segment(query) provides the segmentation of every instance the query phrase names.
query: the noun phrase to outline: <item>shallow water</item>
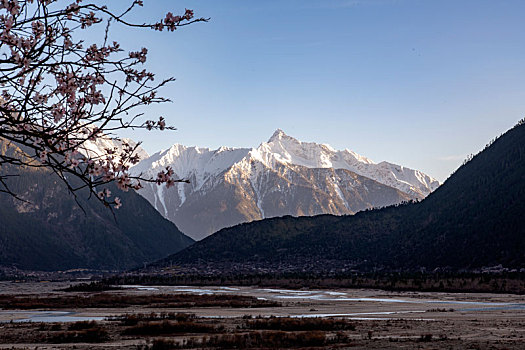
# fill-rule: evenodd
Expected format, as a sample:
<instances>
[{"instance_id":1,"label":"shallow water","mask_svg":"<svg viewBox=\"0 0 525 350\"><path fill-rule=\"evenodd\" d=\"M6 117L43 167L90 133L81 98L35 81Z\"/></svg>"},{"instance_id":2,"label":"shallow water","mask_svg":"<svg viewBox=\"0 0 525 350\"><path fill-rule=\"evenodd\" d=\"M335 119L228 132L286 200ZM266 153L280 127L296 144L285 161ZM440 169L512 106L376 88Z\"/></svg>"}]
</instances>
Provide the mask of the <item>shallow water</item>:
<instances>
[{"instance_id":1,"label":"shallow water","mask_svg":"<svg viewBox=\"0 0 525 350\"><path fill-rule=\"evenodd\" d=\"M480 308L465 309L465 311L480 311L491 308L500 308L503 310L521 310L525 309L525 303L486 302L480 301L447 300L423 299L417 299L408 297L404 299L395 298L373 297L348 297L349 293L345 292L325 290L298 290L267 288L244 288L222 287L209 286L204 288L185 286L163 286L159 288L182 293L191 293L201 295L209 295L219 293L229 293L255 296L260 300L287 300L300 299L326 301L349 302L368 302L391 303L430 304L443 304L473 306L484 306ZM149 287L145 286L126 286L139 289Z\"/></svg>"},{"instance_id":2,"label":"shallow water","mask_svg":"<svg viewBox=\"0 0 525 350\"><path fill-rule=\"evenodd\" d=\"M134 289L148 291L159 291L159 288L152 286L131 285L130 285L122 285L121 288L128 289Z\"/></svg>"},{"instance_id":3,"label":"shallow water","mask_svg":"<svg viewBox=\"0 0 525 350\"><path fill-rule=\"evenodd\" d=\"M5 311L0 311L0 315L12 315L12 319L4 321L2 321L6 323L11 322L17 323L30 322L40 323L69 322L92 321L100 321L104 319L104 317L86 316L74 316L78 313L69 311L35 311L3 310Z\"/></svg>"}]
</instances>

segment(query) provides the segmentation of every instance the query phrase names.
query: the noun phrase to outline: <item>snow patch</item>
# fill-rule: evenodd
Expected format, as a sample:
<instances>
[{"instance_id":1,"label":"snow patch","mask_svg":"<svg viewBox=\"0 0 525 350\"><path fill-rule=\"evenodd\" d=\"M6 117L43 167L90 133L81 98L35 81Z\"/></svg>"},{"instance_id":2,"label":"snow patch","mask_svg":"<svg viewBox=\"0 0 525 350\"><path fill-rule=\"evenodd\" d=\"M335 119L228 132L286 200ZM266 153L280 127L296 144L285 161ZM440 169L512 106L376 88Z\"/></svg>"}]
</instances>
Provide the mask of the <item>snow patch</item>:
<instances>
[{"instance_id":1,"label":"snow patch","mask_svg":"<svg viewBox=\"0 0 525 350\"><path fill-rule=\"evenodd\" d=\"M185 200L186 202L185 187L186 183L178 183L177 186L178 193L180 200L179 208L180 207L184 204Z\"/></svg>"},{"instance_id":2,"label":"snow patch","mask_svg":"<svg viewBox=\"0 0 525 350\"><path fill-rule=\"evenodd\" d=\"M167 207L165 203L165 199L164 194L166 185L164 184L160 185L157 185L157 196L164 210L164 217L168 218L168 211ZM161 211L157 209L159 212Z\"/></svg>"},{"instance_id":3,"label":"snow patch","mask_svg":"<svg viewBox=\"0 0 525 350\"><path fill-rule=\"evenodd\" d=\"M345 206L348 210L351 210L348 203L341 190L338 183L335 180L334 183L334 188L337 194L340 198Z\"/></svg>"}]
</instances>

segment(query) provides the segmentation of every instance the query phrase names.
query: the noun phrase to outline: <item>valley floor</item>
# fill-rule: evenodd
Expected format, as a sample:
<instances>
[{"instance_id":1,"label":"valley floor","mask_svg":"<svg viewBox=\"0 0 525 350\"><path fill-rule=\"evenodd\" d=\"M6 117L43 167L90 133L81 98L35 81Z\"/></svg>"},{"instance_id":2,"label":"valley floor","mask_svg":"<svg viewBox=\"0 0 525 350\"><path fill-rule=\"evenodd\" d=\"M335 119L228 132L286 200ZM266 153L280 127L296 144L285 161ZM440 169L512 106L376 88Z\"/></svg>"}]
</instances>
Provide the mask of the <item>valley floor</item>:
<instances>
[{"instance_id":1,"label":"valley floor","mask_svg":"<svg viewBox=\"0 0 525 350\"><path fill-rule=\"evenodd\" d=\"M70 283L22 283L0 282L0 348L18 349L29 348L50 349L60 348L97 349L248 348L288 348L389 349L393 348L420 349L522 349L525 342L525 297L516 295L500 294L394 292L360 289L328 289L322 290L245 287L125 286L121 289L101 292L60 292Z\"/></svg>"}]
</instances>

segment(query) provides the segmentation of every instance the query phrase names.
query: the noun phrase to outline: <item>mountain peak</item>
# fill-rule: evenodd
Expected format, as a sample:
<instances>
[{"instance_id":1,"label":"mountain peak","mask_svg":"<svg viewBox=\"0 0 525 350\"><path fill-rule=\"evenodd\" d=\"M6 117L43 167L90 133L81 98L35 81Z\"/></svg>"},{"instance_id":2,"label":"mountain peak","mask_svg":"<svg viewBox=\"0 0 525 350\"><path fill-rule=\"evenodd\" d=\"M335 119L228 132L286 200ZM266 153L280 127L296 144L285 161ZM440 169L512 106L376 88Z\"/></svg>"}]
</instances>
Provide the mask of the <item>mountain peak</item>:
<instances>
[{"instance_id":1,"label":"mountain peak","mask_svg":"<svg viewBox=\"0 0 525 350\"><path fill-rule=\"evenodd\" d=\"M288 136L283 130L279 128L273 134L268 141L268 143L273 142L279 140L280 140L284 137Z\"/></svg>"}]
</instances>

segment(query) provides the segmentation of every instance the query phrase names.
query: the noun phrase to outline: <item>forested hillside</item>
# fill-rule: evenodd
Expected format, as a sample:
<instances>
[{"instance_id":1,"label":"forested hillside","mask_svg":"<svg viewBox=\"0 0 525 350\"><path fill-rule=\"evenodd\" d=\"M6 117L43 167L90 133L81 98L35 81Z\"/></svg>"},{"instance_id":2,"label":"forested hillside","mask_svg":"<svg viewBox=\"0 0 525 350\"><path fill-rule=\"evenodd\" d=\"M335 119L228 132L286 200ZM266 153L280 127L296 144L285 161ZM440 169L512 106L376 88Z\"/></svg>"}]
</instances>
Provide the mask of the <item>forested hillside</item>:
<instances>
[{"instance_id":1,"label":"forested hillside","mask_svg":"<svg viewBox=\"0 0 525 350\"><path fill-rule=\"evenodd\" d=\"M46 270L56 270L77 268L116 269L129 268L149 262L178 251L190 245L193 241L178 230L175 225L165 219L144 199L133 191L121 192L115 187L110 187L113 194L120 197L124 203L121 209L114 210L114 217L111 211L94 198L89 199L88 193L82 191L77 193L78 204L59 178L47 170L27 167L22 169L11 166L4 166L0 169L3 175L18 175L5 179L10 189L19 196L21 201L8 194L0 193L0 266L13 266L23 269ZM0 143L0 153L19 152L21 151Z\"/></svg>"}]
</instances>

